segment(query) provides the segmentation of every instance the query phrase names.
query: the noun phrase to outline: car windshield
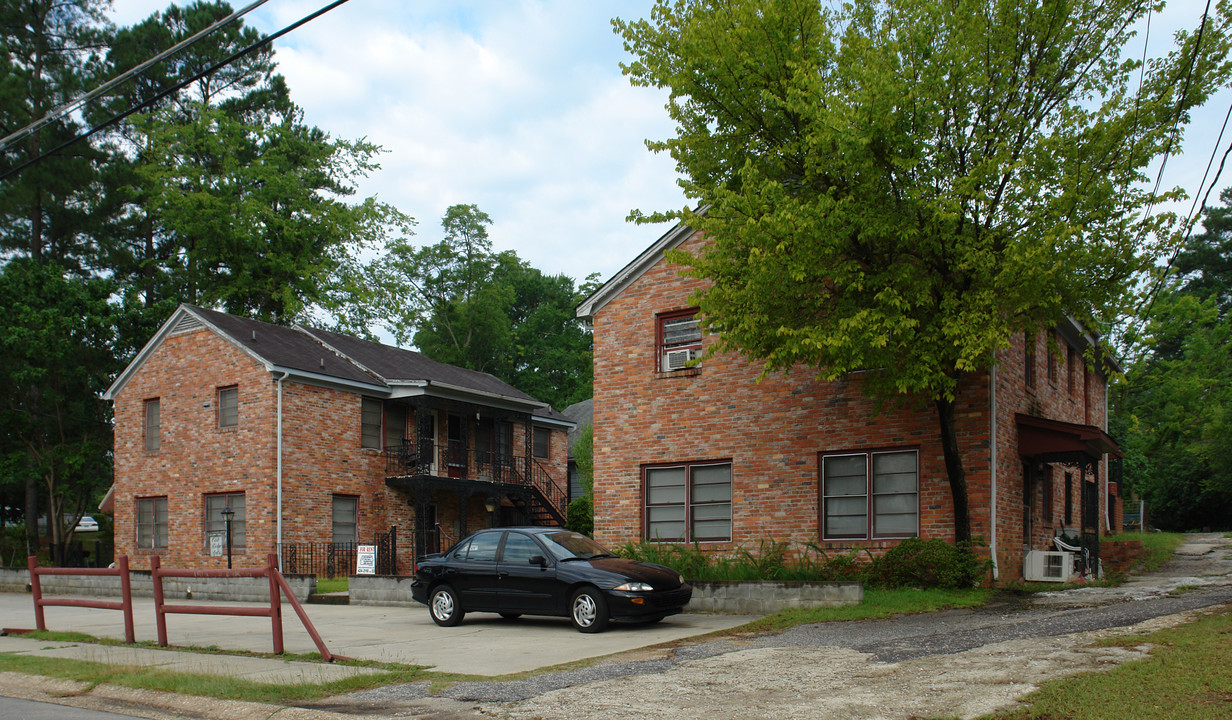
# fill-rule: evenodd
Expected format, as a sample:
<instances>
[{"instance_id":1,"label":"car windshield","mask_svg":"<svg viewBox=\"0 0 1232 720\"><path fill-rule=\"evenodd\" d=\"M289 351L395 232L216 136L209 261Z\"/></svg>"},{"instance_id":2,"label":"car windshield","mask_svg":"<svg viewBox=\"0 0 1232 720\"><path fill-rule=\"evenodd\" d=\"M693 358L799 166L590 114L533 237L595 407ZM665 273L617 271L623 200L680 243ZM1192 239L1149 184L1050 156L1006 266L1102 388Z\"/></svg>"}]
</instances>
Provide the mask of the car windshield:
<instances>
[{"instance_id":1,"label":"car windshield","mask_svg":"<svg viewBox=\"0 0 1232 720\"><path fill-rule=\"evenodd\" d=\"M553 532L538 536L557 560L577 559L586 560L602 557L612 556L610 552L590 538L579 533L568 531Z\"/></svg>"}]
</instances>

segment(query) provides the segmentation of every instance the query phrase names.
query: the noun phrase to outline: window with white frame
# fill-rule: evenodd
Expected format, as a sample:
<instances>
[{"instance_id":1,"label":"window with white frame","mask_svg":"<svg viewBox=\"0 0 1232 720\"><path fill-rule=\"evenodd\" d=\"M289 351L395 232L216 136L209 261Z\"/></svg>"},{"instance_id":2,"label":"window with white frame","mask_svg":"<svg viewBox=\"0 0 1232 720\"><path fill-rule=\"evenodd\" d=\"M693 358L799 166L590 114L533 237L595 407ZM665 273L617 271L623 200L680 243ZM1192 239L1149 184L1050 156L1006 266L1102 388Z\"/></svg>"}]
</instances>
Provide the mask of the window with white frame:
<instances>
[{"instance_id":1,"label":"window with white frame","mask_svg":"<svg viewBox=\"0 0 1232 720\"><path fill-rule=\"evenodd\" d=\"M358 538L358 498L354 496L334 495L332 499L332 543L356 543Z\"/></svg>"},{"instance_id":2,"label":"window with white frame","mask_svg":"<svg viewBox=\"0 0 1232 720\"><path fill-rule=\"evenodd\" d=\"M231 548L244 548L246 544L246 532L245 493L228 493L205 495L205 548L210 549L210 536L217 534L225 538L227 517L223 510L230 510Z\"/></svg>"},{"instance_id":3,"label":"window with white frame","mask_svg":"<svg viewBox=\"0 0 1232 720\"><path fill-rule=\"evenodd\" d=\"M141 549L155 549L168 547L168 498L164 497L158 497L136 498L136 537L137 547Z\"/></svg>"},{"instance_id":4,"label":"window with white frame","mask_svg":"<svg viewBox=\"0 0 1232 720\"><path fill-rule=\"evenodd\" d=\"M822 508L821 519L823 539L856 539L913 537L918 535L919 515L918 486L918 451L859 452L823 455L821 459Z\"/></svg>"},{"instance_id":5,"label":"window with white frame","mask_svg":"<svg viewBox=\"0 0 1232 720\"><path fill-rule=\"evenodd\" d=\"M148 452L157 452L160 448L160 398L144 400L144 449Z\"/></svg>"},{"instance_id":6,"label":"window with white frame","mask_svg":"<svg viewBox=\"0 0 1232 720\"><path fill-rule=\"evenodd\" d=\"M233 428L238 426L238 386L217 388L217 422L219 428Z\"/></svg>"},{"instance_id":7,"label":"window with white frame","mask_svg":"<svg viewBox=\"0 0 1232 720\"><path fill-rule=\"evenodd\" d=\"M702 333L696 309L682 312L669 313L658 316L657 339L658 370L665 373L697 367L689 364L700 357L702 345Z\"/></svg>"},{"instance_id":8,"label":"window with white frame","mask_svg":"<svg viewBox=\"0 0 1232 720\"><path fill-rule=\"evenodd\" d=\"M730 541L732 537L732 487L730 462L699 462L650 467L644 470L645 500L645 539L652 541L690 542L699 541Z\"/></svg>"}]
</instances>

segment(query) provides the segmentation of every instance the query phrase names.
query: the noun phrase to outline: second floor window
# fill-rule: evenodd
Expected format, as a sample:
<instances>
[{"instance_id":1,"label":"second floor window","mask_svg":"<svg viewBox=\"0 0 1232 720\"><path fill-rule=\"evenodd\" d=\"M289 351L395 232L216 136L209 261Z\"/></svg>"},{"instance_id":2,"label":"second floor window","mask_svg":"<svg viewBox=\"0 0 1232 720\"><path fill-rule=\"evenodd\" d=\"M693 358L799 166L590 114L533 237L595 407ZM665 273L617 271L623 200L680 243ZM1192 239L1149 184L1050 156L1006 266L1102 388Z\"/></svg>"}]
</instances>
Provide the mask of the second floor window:
<instances>
[{"instance_id":1,"label":"second floor window","mask_svg":"<svg viewBox=\"0 0 1232 720\"><path fill-rule=\"evenodd\" d=\"M671 372L691 368L690 362L700 357L702 345L702 334L696 309L683 312L666 314L658 317L657 340L658 371L663 372Z\"/></svg>"},{"instance_id":2,"label":"second floor window","mask_svg":"<svg viewBox=\"0 0 1232 720\"><path fill-rule=\"evenodd\" d=\"M382 400L364 397L361 401L361 448L369 448L380 449L382 438L382 421L383 405Z\"/></svg>"},{"instance_id":3,"label":"second floor window","mask_svg":"<svg viewBox=\"0 0 1232 720\"><path fill-rule=\"evenodd\" d=\"M550 458L550 429L541 427L533 427L533 454L535 458L542 459L546 459Z\"/></svg>"},{"instance_id":4,"label":"second floor window","mask_svg":"<svg viewBox=\"0 0 1232 720\"><path fill-rule=\"evenodd\" d=\"M144 401L144 449L148 452L157 452L160 448L160 401L157 397Z\"/></svg>"},{"instance_id":5,"label":"second floor window","mask_svg":"<svg viewBox=\"0 0 1232 720\"><path fill-rule=\"evenodd\" d=\"M217 420L219 428L233 428L238 426L238 390L236 386L219 388L217 392Z\"/></svg>"}]
</instances>

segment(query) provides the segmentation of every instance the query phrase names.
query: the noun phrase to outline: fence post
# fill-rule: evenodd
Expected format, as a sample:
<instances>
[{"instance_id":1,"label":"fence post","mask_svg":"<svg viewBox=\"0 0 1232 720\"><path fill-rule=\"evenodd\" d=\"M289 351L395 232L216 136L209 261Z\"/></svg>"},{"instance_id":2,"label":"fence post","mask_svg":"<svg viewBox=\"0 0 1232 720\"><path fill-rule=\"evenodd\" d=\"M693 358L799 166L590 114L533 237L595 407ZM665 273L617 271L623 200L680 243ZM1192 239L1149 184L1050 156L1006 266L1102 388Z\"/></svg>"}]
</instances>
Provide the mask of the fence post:
<instances>
[{"instance_id":1,"label":"fence post","mask_svg":"<svg viewBox=\"0 0 1232 720\"><path fill-rule=\"evenodd\" d=\"M271 607L270 608L273 642L273 650L275 654L283 654L284 650L283 633L281 610L280 589L277 577L277 556L272 553L268 555L266 572L269 585Z\"/></svg>"},{"instance_id":2,"label":"fence post","mask_svg":"<svg viewBox=\"0 0 1232 720\"><path fill-rule=\"evenodd\" d=\"M164 596L160 571L160 556L154 555L149 558L156 615L157 639L159 646L168 646L166 620L164 612Z\"/></svg>"},{"instance_id":3,"label":"fence post","mask_svg":"<svg viewBox=\"0 0 1232 720\"><path fill-rule=\"evenodd\" d=\"M32 555L28 557L28 564L29 578L34 604L36 626L38 630L43 631L46 629L44 611L42 604L42 598L41 585L38 572L38 562L36 556Z\"/></svg>"},{"instance_id":4,"label":"fence post","mask_svg":"<svg viewBox=\"0 0 1232 720\"><path fill-rule=\"evenodd\" d=\"M134 613L133 609L128 556L124 555L117 558L116 567L120 574L120 579L126 642L130 644L135 643Z\"/></svg>"}]
</instances>

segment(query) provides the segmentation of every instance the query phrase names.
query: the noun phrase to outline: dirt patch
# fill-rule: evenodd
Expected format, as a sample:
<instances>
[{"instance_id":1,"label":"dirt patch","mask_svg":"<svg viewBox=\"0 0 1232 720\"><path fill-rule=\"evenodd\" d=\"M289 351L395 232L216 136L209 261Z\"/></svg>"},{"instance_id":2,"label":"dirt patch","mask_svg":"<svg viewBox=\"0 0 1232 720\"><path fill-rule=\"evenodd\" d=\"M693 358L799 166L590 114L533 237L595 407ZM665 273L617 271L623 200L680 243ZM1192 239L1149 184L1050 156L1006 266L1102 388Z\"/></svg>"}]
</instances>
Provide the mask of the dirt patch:
<instances>
[{"instance_id":1,"label":"dirt patch","mask_svg":"<svg viewBox=\"0 0 1232 720\"><path fill-rule=\"evenodd\" d=\"M1147 656L1149 647L1094 646L1095 641L1112 636L1155 631L1191 620L1194 612L1157 618L1129 628L999 643L956 654L926 657L898 663L879 663L870 655L839 647L749 649L683 663L662 674L631 676L550 692L521 703L479 706L483 715L514 720L584 720L627 716L633 711L640 717L668 720L741 720L750 716L808 720L826 719L869 720L880 718L943 717L973 718L1012 705L1045 680L1104 669Z\"/></svg>"}]
</instances>

